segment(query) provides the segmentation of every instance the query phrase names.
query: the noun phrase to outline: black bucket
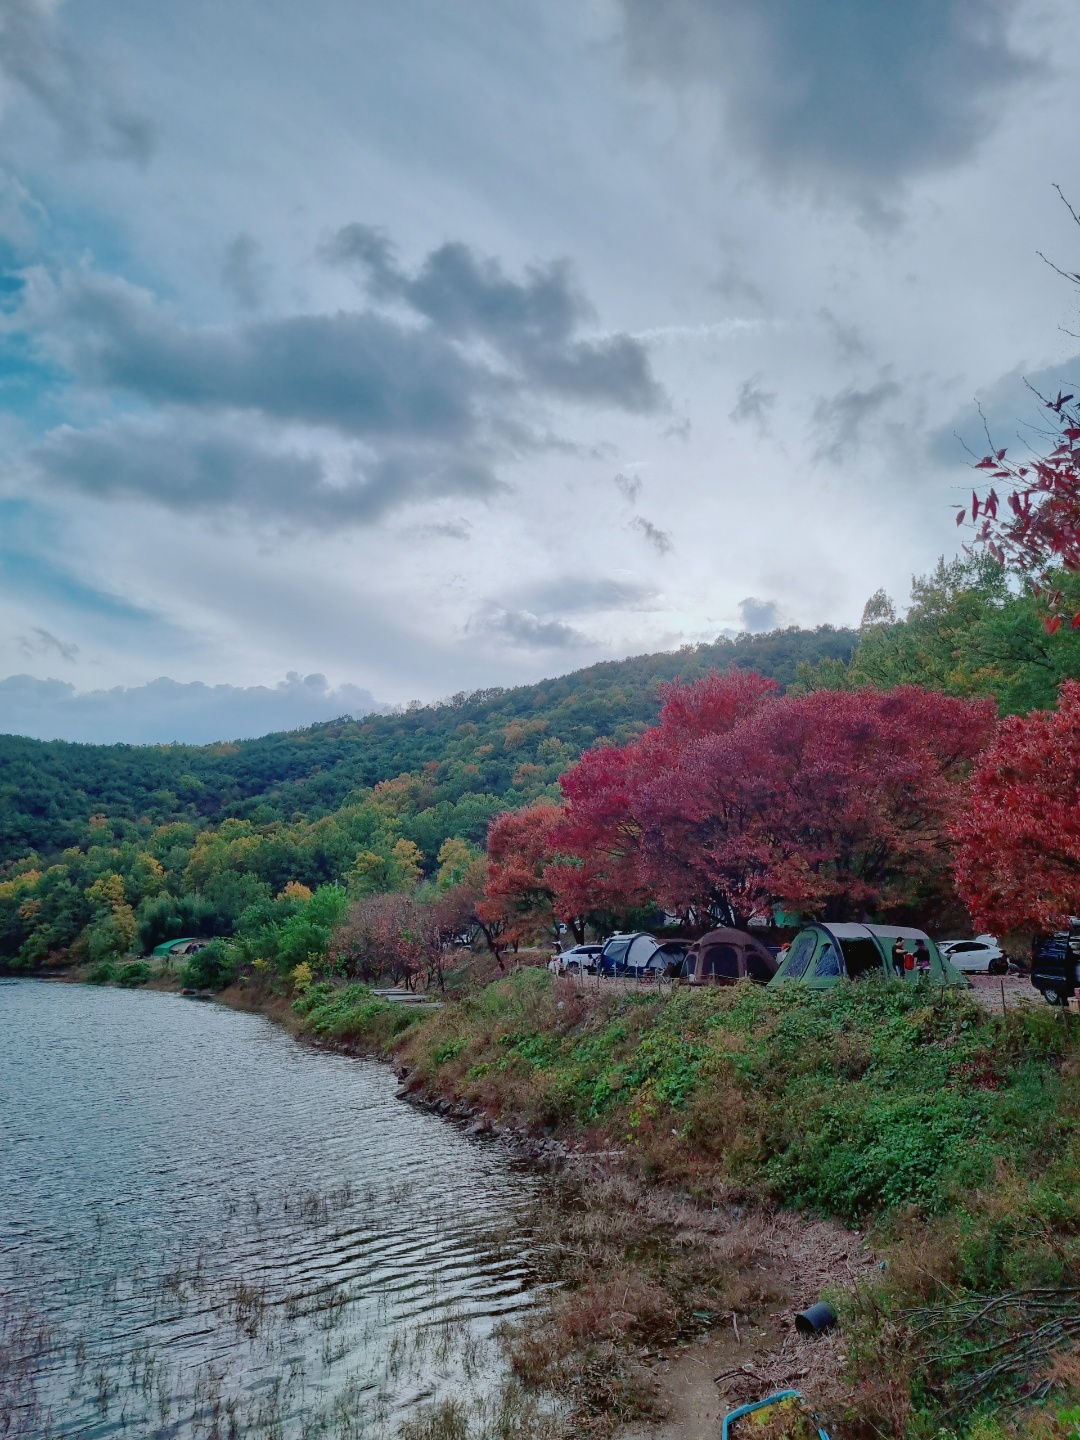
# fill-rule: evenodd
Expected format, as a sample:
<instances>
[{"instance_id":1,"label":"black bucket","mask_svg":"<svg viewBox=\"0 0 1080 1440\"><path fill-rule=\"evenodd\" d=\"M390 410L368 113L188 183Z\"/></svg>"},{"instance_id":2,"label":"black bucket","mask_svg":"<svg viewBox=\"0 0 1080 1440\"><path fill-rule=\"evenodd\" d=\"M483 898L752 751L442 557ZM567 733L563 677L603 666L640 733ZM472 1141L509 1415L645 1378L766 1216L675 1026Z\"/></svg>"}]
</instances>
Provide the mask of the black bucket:
<instances>
[{"instance_id":1,"label":"black bucket","mask_svg":"<svg viewBox=\"0 0 1080 1440\"><path fill-rule=\"evenodd\" d=\"M805 1337L812 1337L829 1329L837 1324L838 1318L832 1307L827 1302L818 1302L795 1316L795 1324L797 1331Z\"/></svg>"}]
</instances>

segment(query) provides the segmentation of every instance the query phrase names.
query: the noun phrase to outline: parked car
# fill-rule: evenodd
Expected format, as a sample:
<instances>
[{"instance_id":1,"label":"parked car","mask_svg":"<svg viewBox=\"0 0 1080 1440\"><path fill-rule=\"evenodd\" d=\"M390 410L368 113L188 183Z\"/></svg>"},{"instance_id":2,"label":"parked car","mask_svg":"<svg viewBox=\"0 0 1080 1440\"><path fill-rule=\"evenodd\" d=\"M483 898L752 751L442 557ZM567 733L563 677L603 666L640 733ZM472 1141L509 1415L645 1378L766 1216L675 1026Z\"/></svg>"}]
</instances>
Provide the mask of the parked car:
<instances>
[{"instance_id":1,"label":"parked car","mask_svg":"<svg viewBox=\"0 0 1080 1440\"><path fill-rule=\"evenodd\" d=\"M1070 917L1069 927L1046 936L1037 936L1032 943L1031 982L1051 1005L1063 1005L1076 993L1078 966L1080 962L1080 917Z\"/></svg>"},{"instance_id":2,"label":"parked car","mask_svg":"<svg viewBox=\"0 0 1080 1440\"><path fill-rule=\"evenodd\" d=\"M998 975L1007 973L1009 961L1007 956L993 935L983 934L971 940L938 941L938 947L942 955L947 957L957 970L968 973L988 973Z\"/></svg>"},{"instance_id":3,"label":"parked car","mask_svg":"<svg viewBox=\"0 0 1080 1440\"><path fill-rule=\"evenodd\" d=\"M689 946L685 941L659 941L646 931L614 934L604 945L599 963L602 973L609 976L629 976L633 978L655 977L659 975L672 974L680 966Z\"/></svg>"},{"instance_id":4,"label":"parked car","mask_svg":"<svg viewBox=\"0 0 1080 1440\"><path fill-rule=\"evenodd\" d=\"M560 968L564 973L579 974L596 974L599 957L603 949L603 945L590 943L576 945L558 956Z\"/></svg>"},{"instance_id":5,"label":"parked car","mask_svg":"<svg viewBox=\"0 0 1080 1440\"><path fill-rule=\"evenodd\" d=\"M719 928L704 935L688 950L679 974L692 985L712 984L733 985L745 977L764 985L776 974L778 962L772 952L753 936L731 928Z\"/></svg>"},{"instance_id":6,"label":"parked car","mask_svg":"<svg viewBox=\"0 0 1080 1440\"><path fill-rule=\"evenodd\" d=\"M769 983L771 988L797 982L813 989L829 988L844 979L856 980L872 974L894 976L892 954L897 940L901 940L906 953L915 955L920 940L926 946L926 968L905 971L905 978L917 979L923 976L935 985L964 987L969 985L923 930L902 927L848 923L820 922L804 928L794 938L776 974Z\"/></svg>"}]
</instances>

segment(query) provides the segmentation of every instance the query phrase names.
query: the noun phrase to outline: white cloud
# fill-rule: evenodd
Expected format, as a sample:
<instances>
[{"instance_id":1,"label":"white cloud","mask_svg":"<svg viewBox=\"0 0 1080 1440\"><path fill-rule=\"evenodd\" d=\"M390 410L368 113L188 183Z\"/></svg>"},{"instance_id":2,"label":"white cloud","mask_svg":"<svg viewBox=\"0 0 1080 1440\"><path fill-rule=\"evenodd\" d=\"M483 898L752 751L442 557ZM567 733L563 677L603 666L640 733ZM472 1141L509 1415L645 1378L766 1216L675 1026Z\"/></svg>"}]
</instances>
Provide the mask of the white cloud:
<instances>
[{"instance_id":1,"label":"white cloud","mask_svg":"<svg viewBox=\"0 0 1080 1440\"><path fill-rule=\"evenodd\" d=\"M180 742L198 744L254 737L275 731L293 729L348 714L357 717L383 710L367 690L348 684L332 687L323 675L291 673L273 687L208 686L199 682L179 683L163 677L141 686L80 691L70 682L19 675L0 680L0 733L16 733L37 738L99 743L126 742L136 744Z\"/></svg>"},{"instance_id":2,"label":"white cloud","mask_svg":"<svg viewBox=\"0 0 1080 1440\"><path fill-rule=\"evenodd\" d=\"M48 15L50 43L102 58L100 90L80 92L92 143L77 151L52 100L9 78L0 146L6 272L0 276L4 490L45 518L33 533L0 528L0 675L50 662L83 690L138 687L160 674L251 688L293 670L347 677L389 702L535 678L584 662L715 636L752 596L796 623L851 622L879 586L897 595L956 540L951 503L977 394L1004 430L1027 376L1065 374L1076 347L1072 299L1035 250L1076 269L1073 232L1050 185L1069 176L1080 101L1072 75L1047 65L1034 80L1015 55L1070 54L1080 40L1080 14L1063 0L896 6L902 54L861 27L851 46L806 54L806 86L776 95L804 9L785 0L678 0L663 12L668 32L650 59L648 5L414 0L383 8L320 0L306 10L237 4L37 6L21 0L11 13ZM108 117L143 112L159 140L147 164L117 163L121 136ZM750 15L776 19L762 49L716 51ZM866 127L843 130L867 75L881 82ZM982 37L965 58L956 39L981 15ZM826 41L854 8L840 4L821 21ZM12 320L34 308L35 338L17 337ZM896 223L868 227L870 196ZM945 72L959 83L931 94L923 81ZM791 106L819 106L800 133ZM79 648L66 660L35 632Z\"/></svg>"}]
</instances>

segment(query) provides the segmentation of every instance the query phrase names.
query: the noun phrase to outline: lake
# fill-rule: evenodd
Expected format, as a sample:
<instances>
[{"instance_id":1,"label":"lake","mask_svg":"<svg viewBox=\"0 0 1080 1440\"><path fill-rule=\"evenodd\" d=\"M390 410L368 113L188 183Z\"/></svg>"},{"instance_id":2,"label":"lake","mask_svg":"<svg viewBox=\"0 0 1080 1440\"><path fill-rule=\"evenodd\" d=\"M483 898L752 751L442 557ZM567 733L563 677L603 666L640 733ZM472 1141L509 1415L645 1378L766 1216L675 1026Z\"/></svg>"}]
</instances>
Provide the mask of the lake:
<instances>
[{"instance_id":1,"label":"lake","mask_svg":"<svg viewBox=\"0 0 1080 1440\"><path fill-rule=\"evenodd\" d=\"M424 1406L453 1395L478 1413L497 1402L506 1368L491 1332L499 1320L533 1303L527 1215L544 1185L503 1151L395 1098L396 1083L387 1066L306 1048L264 1019L170 994L0 979L0 1282L7 1339L39 1352L36 1394L20 1393L22 1434L89 1437L363 1437L391 1436Z\"/></svg>"}]
</instances>

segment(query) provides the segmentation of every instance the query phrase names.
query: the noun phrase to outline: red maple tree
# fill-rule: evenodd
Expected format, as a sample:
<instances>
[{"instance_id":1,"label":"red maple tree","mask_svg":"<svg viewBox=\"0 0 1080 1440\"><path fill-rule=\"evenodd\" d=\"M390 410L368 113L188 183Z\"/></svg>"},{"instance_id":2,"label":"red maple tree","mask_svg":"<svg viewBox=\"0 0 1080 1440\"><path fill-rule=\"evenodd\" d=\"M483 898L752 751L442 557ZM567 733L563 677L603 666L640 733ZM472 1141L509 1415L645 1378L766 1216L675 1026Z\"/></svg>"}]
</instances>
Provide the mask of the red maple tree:
<instances>
[{"instance_id":1,"label":"red maple tree","mask_svg":"<svg viewBox=\"0 0 1080 1440\"><path fill-rule=\"evenodd\" d=\"M699 865L687 830L690 823L681 803L666 806L663 818L668 832L684 834L683 853L691 858L679 884L671 864L658 884L645 825L651 817L655 834L657 815L641 802L659 781L658 802L675 797L671 786L689 749L696 741L725 734L779 691L776 682L753 672L737 670L721 676L713 673L693 685L677 682L662 688L663 702L659 723L625 746L604 745L587 753L560 781L566 801L565 813L553 836L559 854L549 872L555 890L558 915L579 930L585 916L617 917L658 897L669 908L703 922L731 918L725 894Z\"/></svg>"},{"instance_id":2,"label":"red maple tree","mask_svg":"<svg viewBox=\"0 0 1080 1440\"><path fill-rule=\"evenodd\" d=\"M951 896L948 826L963 802L964 778L974 756L988 740L995 722L992 702L961 700L911 686L888 692L818 692L772 699L723 734L693 738L678 755L675 767L652 778L635 798L644 875L663 902L678 908L702 893L722 894L740 918L761 904L779 902L789 909L839 920L865 913L940 909Z\"/></svg>"},{"instance_id":3,"label":"red maple tree","mask_svg":"<svg viewBox=\"0 0 1080 1440\"><path fill-rule=\"evenodd\" d=\"M953 829L958 844L957 885L977 925L993 931L1053 927L1080 911L1080 683L1071 679L1061 687L1058 711L1034 711L1024 717L1010 717L1003 722L998 736L981 758L972 778L970 808Z\"/></svg>"},{"instance_id":4,"label":"red maple tree","mask_svg":"<svg viewBox=\"0 0 1080 1440\"><path fill-rule=\"evenodd\" d=\"M889 692L819 692L781 697L774 682L752 674L737 672L669 690L659 724L627 746L592 750L563 778L566 812L551 830L552 860L546 870L558 911L614 910L654 898L698 927L733 916L743 918L768 901L831 918L852 918L865 911L934 910L952 899L949 828L960 812L970 763L990 738L996 723L993 702L959 699L909 686Z\"/></svg>"},{"instance_id":5,"label":"red maple tree","mask_svg":"<svg viewBox=\"0 0 1080 1440\"><path fill-rule=\"evenodd\" d=\"M977 528L975 537L1000 564L1013 564L1030 577L1034 593L1044 600L1047 612L1044 624L1053 635L1069 617L1063 608L1064 596L1053 580L1054 567L1080 572L1080 413L1072 395L1059 394L1055 399L1044 401L1058 431L1057 441L1046 456L1035 456L1026 463L1010 460L1004 448L977 461L976 469L986 472L992 481L1010 483L1004 510L993 486L983 500L973 489L970 516ZM1072 628L1080 628L1080 610L1071 616ZM958 511L957 524L963 523L969 514L966 508Z\"/></svg>"}]
</instances>

